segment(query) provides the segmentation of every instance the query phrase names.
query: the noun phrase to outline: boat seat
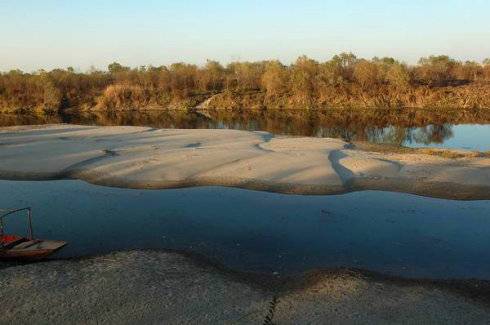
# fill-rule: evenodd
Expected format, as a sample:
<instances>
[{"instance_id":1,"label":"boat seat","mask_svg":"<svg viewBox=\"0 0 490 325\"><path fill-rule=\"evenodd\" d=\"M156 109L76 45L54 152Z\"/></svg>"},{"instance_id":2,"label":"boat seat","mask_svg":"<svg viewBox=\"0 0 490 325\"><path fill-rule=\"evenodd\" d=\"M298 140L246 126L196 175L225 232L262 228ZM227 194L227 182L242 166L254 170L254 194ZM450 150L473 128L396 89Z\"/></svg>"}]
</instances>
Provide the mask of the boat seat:
<instances>
[{"instance_id":1,"label":"boat seat","mask_svg":"<svg viewBox=\"0 0 490 325\"><path fill-rule=\"evenodd\" d=\"M27 240L23 237L15 235L3 235L1 236L0 237L0 247L7 248L9 248L19 244Z\"/></svg>"},{"instance_id":2,"label":"boat seat","mask_svg":"<svg viewBox=\"0 0 490 325\"><path fill-rule=\"evenodd\" d=\"M16 250L28 249L30 247L40 243L41 242L43 242L39 240L27 240L23 242L22 242L11 247L11 249Z\"/></svg>"}]
</instances>

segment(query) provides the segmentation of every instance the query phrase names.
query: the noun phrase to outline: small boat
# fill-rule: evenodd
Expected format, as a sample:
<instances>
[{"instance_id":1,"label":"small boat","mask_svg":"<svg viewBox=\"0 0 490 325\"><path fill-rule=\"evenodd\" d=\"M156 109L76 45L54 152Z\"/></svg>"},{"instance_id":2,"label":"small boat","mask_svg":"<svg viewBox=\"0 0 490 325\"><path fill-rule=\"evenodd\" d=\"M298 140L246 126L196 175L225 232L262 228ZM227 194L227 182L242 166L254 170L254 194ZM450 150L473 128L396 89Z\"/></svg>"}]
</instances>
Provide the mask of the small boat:
<instances>
[{"instance_id":1,"label":"small boat","mask_svg":"<svg viewBox=\"0 0 490 325\"><path fill-rule=\"evenodd\" d=\"M33 261L45 258L67 245L66 241L36 239L33 237L32 216L32 209L28 206L27 208L0 210L0 260L23 261ZM8 216L13 215L22 211L26 211L28 220L28 234L26 238L15 234L6 234L4 231L4 219Z\"/></svg>"}]
</instances>

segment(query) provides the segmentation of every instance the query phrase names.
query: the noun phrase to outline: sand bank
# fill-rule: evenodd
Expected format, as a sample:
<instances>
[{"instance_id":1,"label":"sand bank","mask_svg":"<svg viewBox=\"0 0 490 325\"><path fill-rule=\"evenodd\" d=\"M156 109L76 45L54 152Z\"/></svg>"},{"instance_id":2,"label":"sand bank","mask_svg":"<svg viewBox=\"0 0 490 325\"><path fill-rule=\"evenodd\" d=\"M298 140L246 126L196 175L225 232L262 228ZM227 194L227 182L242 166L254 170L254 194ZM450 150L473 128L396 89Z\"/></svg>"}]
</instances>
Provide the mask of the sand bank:
<instances>
[{"instance_id":1,"label":"sand bank","mask_svg":"<svg viewBox=\"0 0 490 325\"><path fill-rule=\"evenodd\" d=\"M368 189L398 191L430 196L455 199L490 199L490 157L468 157L455 159L420 153L413 149L410 153L365 151L339 139L274 136L266 132L254 132L233 130L177 129L156 129L144 127L120 126L108 127L67 125L36 126L0 128L0 179L33 180L75 178L102 185L135 188L165 188L204 185L221 185L288 193L311 194L329 194Z\"/></svg>"},{"instance_id":2,"label":"sand bank","mask_svg":"<svg viewBox=\"0 0 490 325\"><path fill-rule=\"evenodd\" d=\"M280 280L277 275L269 279L250 278L245 274L232 273L202 261L171 252L126 252L78 260L54 261L0 268L0 323L101 324L163 323L168 324L266 324L265 319L270 317L274 324L314 324L337 323L391 324L395 323L416 324L424 323L437 324L475 324L486 323L490 317L490 309L485 296L472 297L470 288L461 285L457 291L449 285L377 278L350 271L340 271L317 274L309 280Z\"/></svg>"}]
</instances>

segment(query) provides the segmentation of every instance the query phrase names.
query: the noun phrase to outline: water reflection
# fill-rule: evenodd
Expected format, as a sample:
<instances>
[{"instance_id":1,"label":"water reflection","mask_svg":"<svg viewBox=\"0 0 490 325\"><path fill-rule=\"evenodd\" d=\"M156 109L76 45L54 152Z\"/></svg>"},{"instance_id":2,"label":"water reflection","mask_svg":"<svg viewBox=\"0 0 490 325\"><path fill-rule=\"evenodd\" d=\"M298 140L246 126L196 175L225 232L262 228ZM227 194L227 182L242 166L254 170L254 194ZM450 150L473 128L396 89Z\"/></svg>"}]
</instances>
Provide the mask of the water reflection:
<instances>
[{"instance_id":1,"label":"water reflection","mask_svg":"<svg viewBox=\"0 0 490 325\"><path fill-rule=\"evenodd\" d=\"M227 111L202 111L186 112L182 111L126 112L105 112L50 115L10 115L0 114L0 126L55 123L69 123L95 125L125 125L148 126L158 128L183 128L194 129L198 128L211 129L215 128L268 131L274 134L301 136L341 138L348 141L364 141L402 146L435 146L481 150L490 150L486 135L490 132L490 124L483 125L482 134L461 143L458 139L465 136L466 130L462 132L454 132L464 124L472 124L485 118L480 116L458 115L458 111L442 115L420 110L412 111L389 111L381 109L361 112L355 110L338 112L334 111L260 111L231 112Z\"/></svg>"},{"instance_id":2,"label":"water reflection","mask_svg":"<svg viewBox=\"0 0 490 325\"><path fill-rule=\"evenodd\" d=\"M401 146L410 146L410 144L421 144L425 145L438 144L442 144L446 141L454 137L453 125L447 124L441 125L429 125L421 127L401 127L391 126L380 129L376 128L366 129L367 138L358 140L366 140L373 143L384 143Z\"/></svg>"}]
</instances>

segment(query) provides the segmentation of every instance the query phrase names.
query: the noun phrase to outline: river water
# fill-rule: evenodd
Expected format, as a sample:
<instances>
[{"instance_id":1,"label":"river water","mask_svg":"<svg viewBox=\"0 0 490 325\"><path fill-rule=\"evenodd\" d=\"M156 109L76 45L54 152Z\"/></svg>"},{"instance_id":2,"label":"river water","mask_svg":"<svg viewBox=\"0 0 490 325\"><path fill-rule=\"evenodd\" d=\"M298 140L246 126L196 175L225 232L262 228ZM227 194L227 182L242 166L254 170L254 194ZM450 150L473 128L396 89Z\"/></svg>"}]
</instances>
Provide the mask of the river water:
<instances>
[{"instance_id":1,"label":"river water","mask_svg":"<svg viewBox=\"0 0 490 325\"><path fill-rule=\"evenodd\" d=\"M408 194L377 191L366 191L326 196L290 195L220 187L200 187L164 190L139 190L114 188L92 185L81 181L66 180L62 181L0 181L0 208L33 206L35 236L39 238L65 240L70 244L55 257L69 257L95 255L121 250L142 249L176 249L204 255L234 270L266 273L295 274L318 268L350 267L380 272L384 274L416 278L467 278L490 279L490 201L456 201L422 197ZM7 226L11 232L25 232L25 220L20 216L9 219Z\"/></svg>"},{"instance_id":2,"label":"river water","mask_svg":"<svg viewBox=\"0 0 490 325\"><path fill-rule=\"evenodd\" d=\"M127 125L146 126L158 128L178 128L191 129L200 128L213 129L217 128L267 131L277 135L282 135L341 138L347 141L367 141L373 143L412 147L432 147L484 151L490 150L490 124L477 124L478 118L463 118L459 117L451 118L442 117L433 113L421 113L417 110L417 114L377 112L370 115L368 113L340 114L301 111L295 112L179 112L166 111L154 112L135 112L81 114L33 115L12 115L0 114L0 126L6 126L28 124L63 123L71 123L89 125Z\"/></svg>"}]
</instances>

